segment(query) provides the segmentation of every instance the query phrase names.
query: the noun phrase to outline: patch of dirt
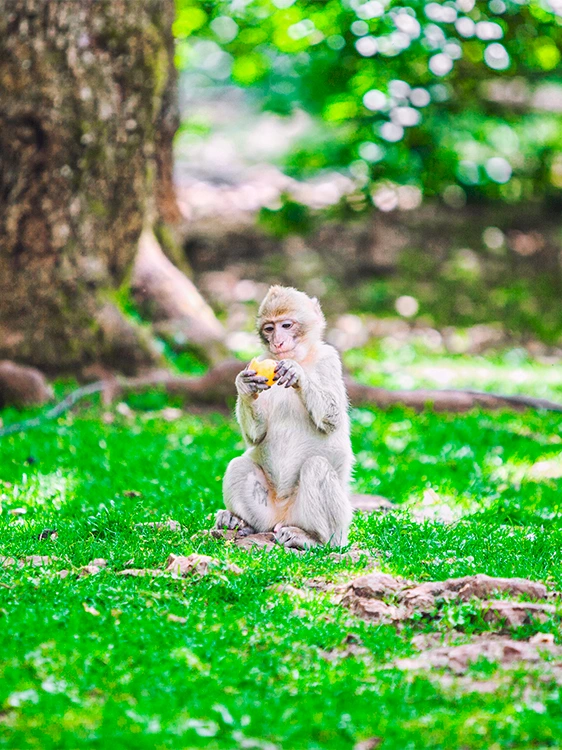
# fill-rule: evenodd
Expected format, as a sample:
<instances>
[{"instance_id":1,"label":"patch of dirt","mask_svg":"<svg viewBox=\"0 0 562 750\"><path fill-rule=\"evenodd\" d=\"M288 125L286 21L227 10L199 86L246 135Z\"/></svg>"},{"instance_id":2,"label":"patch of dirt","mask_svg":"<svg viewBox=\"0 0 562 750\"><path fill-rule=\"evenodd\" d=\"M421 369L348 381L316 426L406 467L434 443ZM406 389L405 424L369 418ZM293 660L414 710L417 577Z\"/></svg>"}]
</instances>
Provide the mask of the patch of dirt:
<instances>
[{"instance_id":1,"label":"patch of dirt","mask_svg":"<svg viewBox=\"0 0 562 750\"><path fill-rule=\"evenodd\" d=\"M497 692L505 683L505 677L501 679L496 678L484 680L476 679L468 675L454 675L447 674L440 677L439 682L442 687L448 689L455 688L456 692L465 693L489 694Z\"/></svg>"},{"instance_id":2,"label":"patch of dirt","mask_svg":"<svg viewBox=\"0 0 562 750\"><path fill-rule=\"evenodd\" d=\"M339 646L326 650L320 650L319 655L326 660L333 662L352 657L367 656L371 653L367 648L363 646L361 639L356 635L352 633L348 633L344 638Z\"/></svg>"},{"instance_id":3,"label":"patch of dirt","mask_svg":"<svg viewBox=\"0 0 562 750\"><path fill-rule=\"evenodd\" d=\"M277 545L273 532L251 533L249 534L239 529L221 529L213 528L213 529L201 531L198 535L206 536L210 536L215 539L223 539L226 541L233 541L239 548L248 550L257 548L269 551Z\"/></svg>"},{"instance_id":4,"label":"patch of dirt","mask_svg":"<svg viewBox=\"0 0 562 750\"><path fill-rule=\"evenodd\" d=\"M480 636L473 639L468 643L455 646L447 645L429 649L417 657L399 659L395 663L398 668L404 670L414 670L434 668L447 669L457 674L464 674L472 664L481 659L499 663L504 666L523 661L531 663L537 663L542 661L542 654L547 654L551 656L562 656L562 647L552 644L544 643L539 645L524 641L516 641L506 637L500 637Z\"/></svg>"},{"instance_id":5,"label":"patch of dirt","mask_svg":"<svg viewBox=\"0 0 562 750\"><path fill-rule=\"evenodd\" d=\"M219 571L224 570L235 575L243 574L243 570L235 564L224 564L219 560L208 555L194 553L188 556L170 554L166 561L164 569L129 568L118 572L117 574L121 575L137 577L157 577L169 575L173 578L182 578L194 573L202 576L206 575L214 569Z\"/></svg>"},{"instance_id":6,"label":"patch of dirt","mask_svg":"<svg viewBox=\"0 0 562 750\"><path fill-rule=\"evenodd\" d=\"M327 661L336 662L350 658L355 658L359 656L366 656L370 654L369 649L357 644L349 644L349 645L328 650L323 650L319 651L319 656Z\"/></svg>"},{"instance_id":7,"label":"patch of dirt","mask_svg":"<svg viewBox=\"0 0 562 750\"><path fill-rule=\"evenodd\" d=\"M214 528L209 530L204 530L198 533L204 536L210 536L216 539L224 539L227 541L235 540L238 536L238 530L234 530L216 529Z\"/></svg>"},{"instance_id":8,"label":"patch of dirt","mask_svg":"<svg viewBox=\"0 0 562 750\"><path fill-rule=\"evenodd\" d=\"M348 562L355 564L363 561L368 562L373 562L375 558L372 556L370 551L356 547L354 544L348 551L342 553L338 552L331 552L329 555L330 558L339 562Z\"/></svg>"},{"instance_id":9,"label":"patch of dirt","mask_svg":"<svg viewBox=\"0 0 562 750\"><path fill-rule=\"evenodd\" d=\"M37 406L45 404L53 398L53 390L42 373L34 368L17 364L8 360L2 360L0 364L0 404L2 408L6 406Z\"/></svg>"},{"instance_id":10,"label":"patch of dirt","mask_svg":"<svg viewBox=\"0 0 562 750\"><path fill-rule=\"evenodd\" d=\"M219 570L224 569L232 574L238 575L243 573L242 569L233 564L224 564L219 560L210 556L194 553L188 556L170 554L165 564L165 569L130 568L118 572L118 575L122 575L138 577L157 577L169 574L173 578L182 578L194 573L202 576L206 575L213 569Z\"/></svg>"},{"instance_id":11,"label":"patch of dirt","mask_svg":"<svg viewBox=\"0 0 562 750\"><path fill-rule=\"evenodd\" d=\"M346 603L353 613L366 619L372 619L383 622L396 622L408 619L413 616L413 612L404 607L388 604L380 600L374 599L360 598L358 597Z\"/></svg>"},{"instance_id":12,"label":"patch of dirt","mask_svg":"<svg viewBox=\"0 0 562 750\"><path fill-rule=\"evenodd\" d=\"M158 569L130 568L117 572L117 575L125 576L140 577L156 577L165 575L165 571Z\"/></svg>"},{"instance_id":13,"label":"patch of dirt","mask_svg":"<svg viewBox=\"0 0 562 750\"><path fill-rule=\"evenodd\" d=\"M196 573L202 576L207 574L211 568L222 568L222 562L210 556L195 553L188 556L178 556L171 553L166 562L166 572L171 573L172 577L185 577L192 573ZM237 575L243 572L238 566L231 564L227 564L226 567L229 572Z\"/></svg>"},{"instance_id":14,"label":"patch of dirt","mask_svg":"<svg viewBox=\"0 0 562 750\"><path fill-rule=\"evenodd\" d=\"M136 529L149 528L156 530L160 530L181 531L181 524L174 520L169 519L169 520L162 522L146 522L134 524Z\"/></svg>"},{"instance_id":15,"label":"patch of dirt","mask_svg":"<svg viewBox=\"0 0 562 750\"><path fill-rule=\"evenodd\" d=\"M547 598L547 588L541 583L519 578L496 578L481 574L443 581L427 582L420 584L379 572L375 572L355 579L339 590L341 603L349 608L356 614L365 618L388 622L394 622L409 619L419 614L433 613L443 602L456 600L465 602L475 599L480 599L485 621L510 626L519 626L537 620L543 622L557 610L552 604L529 602L514 602L503 600L489 600L490 595L501 593L535 600Z\"/></svg>"},{"instance_id":16,"label":"patch of dirt","mask_svg":"<svg viewBox=\"0 0 562 750\"><path fill-rule=\"evenodd\" d=\"M529 478L534 480L553 479L557 479L562 477L562 462L559 457L553 459L541 460L532 465L528 473Z\"/></svg>"},{"instance_id":17,"label":"patch of dirt","mask_svg":"<svg viewBox=\"0 0 562 750\"><path fill-rule=\"evenodd\" d=\"M529 642L536 645L545 644L554 644L554 635L551 633L545 633L539 632L532 636L529 640Z\"/></svg>"},{"instance_id":18,"label":"patch of dirt","mask_svg":"<svg viewBox=\"0 0 562 750\"><path fill-rule=\"evenodd\" d=\"M174 407L166 407L159 412L159 416L163 419L168 422L176 421L184 416L184 412L182 409Z\"/></svg>"},{"instance_id":19,"label":"patch of dirt","mask_svg":"<svg viewBox=\"0 0 562 750\"><path fill-rule=\"evenodd\" d=\"M19 569L27 566L34 567L40 567L47 566L59 559L56 557L41 555L30 555L23 558L18 559L11 557L0 557L0 566L5 567L10 567L16 565Z\"/></svg>"},{"instance_id":20,"label":"patch of dirt","mask_svg":"<svg viewBox=\"0 0 562 750\"><path fill-rule=\"evenodd\" d=\"M309 590L299 588L287 583L281 583L271 587L271 590L277 593L281 594L285 594L305 600L310 600L312 596L312 592Z\"/></svg>"},{"instance_id":21,"label":"patch of dirt","mask_svg":"<svg viewBox=\"0 0 562 750\"><path fill-rule=\"evenodd\" d=\"M556 606L549 604L526 602L514 602L502 600L496 601L485 601L481 607L485 610L484 617L484 621L496 624L506 625L510 627L517 627L537 621L543 623L547 622L556 611Z\"/></svg>"},{"instance_id":22,"label":"patch of dirt","mask_svg":"<svg viewBox=\"0 0 562 750\"><path fill-rule=\"evenodd\" d=\"M306 580L303 585L304 585L308 588L323 592L332 591L338 590L338 584L323 577L319 576Z\"/></svg>"},{"instance_id":23,"label":"patch of dirt","mask_svg":"<svg viewBox=\"0 0 562 750\"><path fill-rule=\"evenodd\" d=\"M534 600L546 598L547 590L544 584L520 578L501 578L491 577L484 574L479 574L455 579L449 579L445 581L431 582L421 584L409 591L405 598L412 603L422 602L429 596L433 597L456 598L467 601L474 597L479 598L489 597L493 593L504 593L514 596L525 595Z\"/></svg>"},{"instance_id":24,"label":"patch of dirt","mask_svg":"<svg viewBox=\"0 0 562 750\"><path fill-rule=\"evenodd\" d=\"M94 558L89 564L80 567L77 571L73 571L66 569L61 570L57 573L62 580L72 575L80 577L85 577L98 574L103 569L107 567L107 560L100 558Z\"/></svg>"},{"instance_id":25,"label":"patch of dirt","mask_svg":"<svg viewBox=\"0 0 562 750\"><path fill-rule=\"evenodd\" d=\"M89 565L83 566L79 569L77 573L79 577L85 577L98 574L101 571L102 567L90 563Z\"/></svg>"},{"instance_id":26,"label":"patch of dirt","mask_svg":"<svg viewBox=\"0 0 562 750\"><path fill-rule=\"evenodd\" d=\"M402 590L411 584L403 579L397 578L387 574L377 572L365 575L353 580L349 586L350 590L354 596L359 597L381 599L385 597L396 593Z\"/></svg>"},{"instance_id":27,"label":"patch of dirt","mask_svg":"<svg viewBox=\"0 0 562 750\"><path fill-rule=\"evenodd\" d=\"M276 546L275 535L271 532L258 533L246 535L242 535L238 532L234 537L236 546L248 550L257 548L269 551Z\"/></svg>"}]
</instances>

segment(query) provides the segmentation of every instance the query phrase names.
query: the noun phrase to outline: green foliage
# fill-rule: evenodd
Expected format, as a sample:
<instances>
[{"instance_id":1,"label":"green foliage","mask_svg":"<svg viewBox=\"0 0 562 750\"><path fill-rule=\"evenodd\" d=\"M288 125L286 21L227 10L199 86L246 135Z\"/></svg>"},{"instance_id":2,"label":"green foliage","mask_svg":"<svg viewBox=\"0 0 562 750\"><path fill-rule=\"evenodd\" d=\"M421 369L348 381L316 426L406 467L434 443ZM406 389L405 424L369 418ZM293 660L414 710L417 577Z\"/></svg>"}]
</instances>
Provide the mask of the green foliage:
<instances>
[{"instance_id":1,"label":"green foliage","mask_svg":"<svg viewBox=\"0 0 562 750\"><path fill-rule=\"evenodd\" d=\"M267 230L272 235L281 237L287 234L300 234L305 233L309 230L311 225L309 213L306 207L292 200L283 200L281 207L277 210L273 210L266 208L262 209L259 216L259 224Z\"/></svg>"},{"instance_id":2,"label":"green foliage","mask_svg":"<svg viewBox=\"0 0 562 750\"><path fill-rule=\"evenodd\" d=\"M562 42L562 8L557 0L448 0L444 2L389 0L252 0L248 2L177 0L177 63L180 69L197 73L199 83L251 87L264 108L284 115L301 108L316 120L315 136L298 146L285 165L290 172L306 176L327 168L346 169L369 200L387 181L416 189L414 196L442 196L454 206L469 198L499 199L508 202L560 197L562 186L562 139L560 53Z\"/></svg>"},{"instance_id":3,"label":"green foliage","mask_svg":"<svg viewBox=\"0 0 562 750\"><path fill-rule=\"evenodd\" d=\"M514 267L506 263L495 263L483 255L464 249L451 253L445 258L437 259L418 248L403 252L398 273L386 279L368 279L346 293L355 311L374 314L379 317L392 317L396 315L395 304L400 295L413 295L419 304L417 319L420 323L436 327L441 330L447 326L467 327L480 324L499 325L512 340L521 343L535 339L554 346L562 341L562 311L558 303L560 296L560 276L556 269L541 268L538 262L534 268L527 266Z\"/></svg>"}]
</instances>

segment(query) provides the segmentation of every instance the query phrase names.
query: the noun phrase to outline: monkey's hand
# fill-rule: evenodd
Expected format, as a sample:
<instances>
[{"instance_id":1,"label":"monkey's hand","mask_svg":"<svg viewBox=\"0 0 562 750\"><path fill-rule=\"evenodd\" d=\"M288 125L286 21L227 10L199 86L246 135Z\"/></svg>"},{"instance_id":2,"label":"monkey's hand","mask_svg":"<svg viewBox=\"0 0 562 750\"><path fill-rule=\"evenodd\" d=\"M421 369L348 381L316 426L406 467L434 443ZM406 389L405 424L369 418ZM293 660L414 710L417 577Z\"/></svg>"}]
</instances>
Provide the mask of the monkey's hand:
<instances>
[{"instance_id":1,"label":"monkey's hand","mask_svg":"<svg viewBox=\"0 0 562 750\"><path fill-rule=\"evenodd\" d=\"M293 387L298 388L302 383L304 376L304 372L302 367L298 363L293 360L282 360L275 366L275 372L274 379L278 385L285 385L285 388Z\"/></svg>"},{"instance_id":2,"label":"monkey's hand","mask_svg":"<svg viewBox=\"0 0 562 750\"><path fill-rule=\"evenodd\" d=\"M247 368L238 374L235 382L238 394L242 396L249 396L256 397L261 392L272 387L267 384L267 378L262 376L257 375L256 371Z\"/></svg>"}]
</instances>

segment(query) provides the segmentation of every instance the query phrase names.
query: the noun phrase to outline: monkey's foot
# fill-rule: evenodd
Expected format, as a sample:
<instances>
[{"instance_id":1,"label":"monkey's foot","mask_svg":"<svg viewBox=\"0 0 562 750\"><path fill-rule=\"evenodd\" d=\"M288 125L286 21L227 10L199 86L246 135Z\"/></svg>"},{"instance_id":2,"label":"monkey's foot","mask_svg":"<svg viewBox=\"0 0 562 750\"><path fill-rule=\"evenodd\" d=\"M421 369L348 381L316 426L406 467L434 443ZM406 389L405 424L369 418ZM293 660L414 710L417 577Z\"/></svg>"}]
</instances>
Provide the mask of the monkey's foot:
<instances>
[{"instance_id":1,"label":"monkey's foot","mask_svg":"<svg viewBox=\"0 0 562 750\"><path fill-rule=\"evenodd\" d=\"M240 534L244 536L255 533L255 530L250 526L241 518L235 515L225 508L216 513L215 528L221 530L227 529L230 530L238 530Z\"/></svg>"},{"instance_id":2,"label":"monkey's foot","mask_svg":"<svg viewBox=\"0 0 562 750\"><path fill-rule=\"evenodd\" d=\"M301 549L307 549L311 547L318 546L318 541L305 531L295 526L277 526L274 530L275 538L278 543L288 548Z\"/></svg>"}]
</instances>

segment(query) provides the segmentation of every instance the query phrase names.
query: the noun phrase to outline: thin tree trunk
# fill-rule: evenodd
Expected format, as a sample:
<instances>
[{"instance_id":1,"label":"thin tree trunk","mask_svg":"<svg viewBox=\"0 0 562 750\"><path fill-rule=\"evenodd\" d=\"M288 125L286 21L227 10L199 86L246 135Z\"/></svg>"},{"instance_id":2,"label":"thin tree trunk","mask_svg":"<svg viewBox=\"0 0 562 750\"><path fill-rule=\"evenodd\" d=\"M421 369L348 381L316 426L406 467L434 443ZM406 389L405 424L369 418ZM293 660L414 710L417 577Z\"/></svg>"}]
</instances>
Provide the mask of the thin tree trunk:
<instances>
[{"instance_id":1,"label":"thin tree trunk","mask_svg":"<svg viewBox=\"0 0 562 750\"><path fill-rule=\"evenodd\" d=\"M15 359L53 373L76 372L95 362L130 373L157 361L159 355L145 329L122 312L142 228L177 218L171 173L172 157L171 145L177 122L172 28L174 0L4 0L0 22L0 358Z\"/></svg>"}]
</instances>

